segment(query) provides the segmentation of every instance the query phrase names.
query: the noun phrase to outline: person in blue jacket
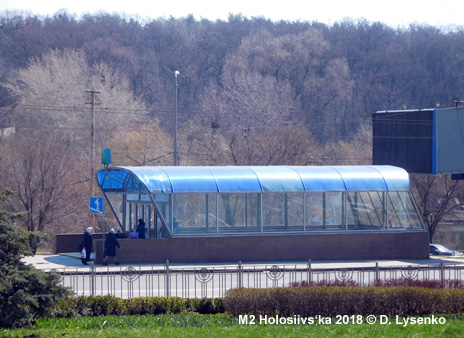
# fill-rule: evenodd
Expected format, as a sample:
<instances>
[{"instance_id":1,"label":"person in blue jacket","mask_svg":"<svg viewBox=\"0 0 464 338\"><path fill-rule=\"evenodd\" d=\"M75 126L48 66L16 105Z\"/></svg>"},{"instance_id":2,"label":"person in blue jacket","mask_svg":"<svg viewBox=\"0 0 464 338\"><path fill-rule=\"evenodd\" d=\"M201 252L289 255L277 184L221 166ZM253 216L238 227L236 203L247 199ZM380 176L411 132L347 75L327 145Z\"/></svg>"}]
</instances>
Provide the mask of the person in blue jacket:
<instances>
[{"instance_id":1,"label":"person in blue jacket","mask_svg":"<svg viewBox=\"0 0 464 338\"><path fill-rule=\"evenodd\" d=\"M139 219L138 222L139 223L137 227L136 231L138 234L138 238L141 239L145 239L145 221L144 223L143 219Z\"/></svg>"}]
</instances>

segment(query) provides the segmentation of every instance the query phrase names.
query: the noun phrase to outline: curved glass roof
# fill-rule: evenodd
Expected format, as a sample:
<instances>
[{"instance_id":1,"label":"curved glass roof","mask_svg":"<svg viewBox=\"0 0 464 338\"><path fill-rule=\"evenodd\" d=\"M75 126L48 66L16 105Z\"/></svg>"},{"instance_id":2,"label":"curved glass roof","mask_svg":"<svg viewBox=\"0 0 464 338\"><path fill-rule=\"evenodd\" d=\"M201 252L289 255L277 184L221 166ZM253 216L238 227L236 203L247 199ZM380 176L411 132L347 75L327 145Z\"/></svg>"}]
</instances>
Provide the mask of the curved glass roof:
<instances>
[{"instance_id":1,"label":"curved glass roof","mask_svg":"<svg viewBox=\"0 0 464 338\"><path fill-rule=\"evenodd\" d=\"M405 170L394 166L314 166L310 167L298 166L233 166L203 167L197 166L129 167L110 167L99 171L97 175L99 185L104 192L132 192L139 191L144 188L153 193L214 193L218 192L229 193L317 191L400 191L409 190L409 176Z\"/></svg>"}]
</instances>

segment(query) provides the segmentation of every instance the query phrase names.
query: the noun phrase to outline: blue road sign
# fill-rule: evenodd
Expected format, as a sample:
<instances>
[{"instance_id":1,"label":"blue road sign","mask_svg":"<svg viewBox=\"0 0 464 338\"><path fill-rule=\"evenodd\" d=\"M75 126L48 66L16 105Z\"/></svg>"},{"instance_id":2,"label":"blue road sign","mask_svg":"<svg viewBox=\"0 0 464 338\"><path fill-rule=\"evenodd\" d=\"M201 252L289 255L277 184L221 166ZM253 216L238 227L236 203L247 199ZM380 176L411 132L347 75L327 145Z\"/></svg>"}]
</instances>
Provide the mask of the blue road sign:
<instances>
[{"instance_id":1,"label":"blue road sign","mask_svg":"<svg viewBox=\"0 0 464 338\"><path fill-rule=\"evenodd\" d=\"M90 214L99 214L103 213L103 197L90 197L90 199L89 210Z\"/></svg>"}]
</instances>

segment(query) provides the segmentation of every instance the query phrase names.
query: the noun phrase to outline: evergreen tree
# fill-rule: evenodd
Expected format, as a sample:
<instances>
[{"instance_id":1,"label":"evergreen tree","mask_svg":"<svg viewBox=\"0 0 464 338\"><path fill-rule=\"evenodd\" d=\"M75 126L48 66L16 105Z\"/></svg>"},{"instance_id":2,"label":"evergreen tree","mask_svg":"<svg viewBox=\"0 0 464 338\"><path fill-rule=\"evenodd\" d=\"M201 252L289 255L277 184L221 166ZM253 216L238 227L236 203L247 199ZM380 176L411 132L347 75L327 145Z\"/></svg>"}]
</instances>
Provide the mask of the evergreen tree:
<instances>
[{"instance_id":1,"label":"evergreen tree","mask_svg":"<svg viewBox=\"0 0 464 338\"><path fill-rule=\"evenodd\" d=\"M60 279L59 275L46 273L22 262L21 257L33 255L34 251L31 244L37 234L28 232L11 224L12 220L16 215L10 213L0 208L0 327L10 328L23 326L40 317L46 316L56 302L70 295L70 291L59 284ZM0 191L0 201L5 201L13 194L12 190Z\"/></svg>"}]
</instances>

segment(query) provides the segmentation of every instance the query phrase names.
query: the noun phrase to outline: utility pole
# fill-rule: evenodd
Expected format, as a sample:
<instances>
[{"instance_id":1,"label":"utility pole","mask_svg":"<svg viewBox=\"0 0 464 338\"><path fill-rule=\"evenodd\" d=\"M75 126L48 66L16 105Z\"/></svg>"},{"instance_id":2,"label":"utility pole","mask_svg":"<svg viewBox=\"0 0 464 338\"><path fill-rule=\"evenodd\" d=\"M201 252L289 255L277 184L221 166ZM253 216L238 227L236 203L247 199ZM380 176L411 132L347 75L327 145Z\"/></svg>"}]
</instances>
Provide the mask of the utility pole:
<instances>
[{"instance_id":1,"label":"utility pole","mask_svg":"<svg viewBox=\"0 0 464 338\"><path fill-rule=\"evenodd\" d=\"M174 146L174 166L178 166L178 150L177 131L177 124L178 104L178 75L180 74L178 70L174 71L175 77L175 119Z\"/></svg>"},{"instance_id":2,"label":"utility pole","mask_svg":"<svg viewBox=\"0 0 464 338\"><path fill-rule=\"evenodd\" d=\"M90 180L90 196L93 197L95 196L95 188L94 184L95 180L95 105L99 105L101 103L97 99L96 94L100 93L96 91L85 91L90 94L90 100L87 100L86 103L91 105L91 147L90 158L91 156L90 163L91 167ZM95 231L95 214L91 214L89 221L91 222L94 233Z\"/></svg>"}]
</instances>

